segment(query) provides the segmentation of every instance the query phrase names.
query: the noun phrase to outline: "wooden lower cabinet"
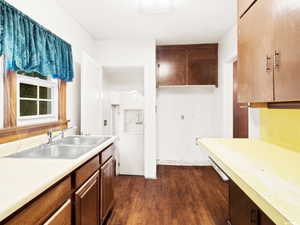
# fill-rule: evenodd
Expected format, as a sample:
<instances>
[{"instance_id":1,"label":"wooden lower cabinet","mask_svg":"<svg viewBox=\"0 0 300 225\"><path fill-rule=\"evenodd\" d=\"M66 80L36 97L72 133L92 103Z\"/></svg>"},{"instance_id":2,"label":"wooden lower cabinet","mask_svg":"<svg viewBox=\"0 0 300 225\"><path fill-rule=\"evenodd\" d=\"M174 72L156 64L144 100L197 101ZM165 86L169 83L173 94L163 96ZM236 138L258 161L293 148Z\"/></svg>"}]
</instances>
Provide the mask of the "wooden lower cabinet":
<instances>
[{"instance_id":1,"label":"wooden lower cabinet","mask_svg":"<svg viewBox=\"0 0 300 225\"><path fill-rule=\"evenodd\" d=\"M0 225L18 225L22 224L27 225L98 225L102 224L111 210L114 202L113 185L113 180L115 176L115 161L113 157L113 146L112 144L99 154L89 160L65 177L60 181L38 196L21 209L11 215L7 218L0 222Z\"/></svg>"},{"instance_id":2,"label":"wooden lower cabinet","mask_svg":"<svg viewBox=\"0 0 300 225\"><path fill-rule=\"evenodd\" d=\"M273 223L274 222L270 220L269 217L268 217L262 212L260 212L260 225L276 225Z\"/></svg>"},{"instance_id":3,"label":"wooden lower cabinet","mask_svg":"<svg viewBox=\"0 0 300 225\"><path fill-rule=\"evenodd\" d=\"M84 183L82 187L75 193L75 224L78 225L98 225L99 223L99 207L100 209L99 192L100 188L99 187L99 172L96 172L88 181Z\"/></svg>"},{"instance_id":4,"label":"wooden lower cabinet","mask_svg":"<svg viewBox=\"0 0 300 225\"><path fill-rule=\"evenodd\" d=\"M113 158L110 158L101 168L101 216L101 223L103 223L106 217L111 209L113 205L114 198L113 187L113 179L115 174L114 171L114 163Z\"/></svg>"},{"instance_id":5,"label":"wooden lower cabinet","mask_svg":"<svg viewBox=\"0 0 300 225\"><path fill-rule=\"evenodd\" d=\"M259 208L234 182L230 181L229 186L229 192L230 214L230 219L231 225L275 225Z\"/></svg>"},{"instance_id":6,"label":"wooden lower cabinet","mask_svg":"<svg viewBox=\"0 0 300 225\"><path fill-rule=\"evenodd\" d=\"M49 217L57 212L56 210L60 208L71 196L71 177L68 176L60 182L55 185L32 201L19 211L3 222L0 222L1 225L22 225L20 224L29 225L41 225L45 223Z\"/></svg>"},{"instance_id":7,"label":"wooden lower cabinet","mask_svg":"<svg viewBox=\"0 0 300 225\"><path fill-rule=\"evenodd\" d=\"M72 219L71 215L72 211L72 206L70 198L53 216L48 219L49 220L42 225L72 225Z\"/></svg>"}]
</instances>

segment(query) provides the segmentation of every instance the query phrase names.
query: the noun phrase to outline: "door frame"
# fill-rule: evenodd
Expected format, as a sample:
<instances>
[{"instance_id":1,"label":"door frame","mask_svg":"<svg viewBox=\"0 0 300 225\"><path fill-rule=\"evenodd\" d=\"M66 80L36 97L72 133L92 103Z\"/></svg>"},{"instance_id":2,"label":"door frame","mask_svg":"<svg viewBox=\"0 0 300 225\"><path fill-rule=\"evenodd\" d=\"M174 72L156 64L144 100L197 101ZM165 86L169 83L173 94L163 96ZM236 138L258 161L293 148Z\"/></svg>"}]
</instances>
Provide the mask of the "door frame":
<instances>
[{"instance_id":1,"label":"door frame","mask_svg":"<svg viewBox=\"0 0 300 225\"><path fill-rule=\"evenodd\" d=\"M147 121L146 118L147 117L149 112L146 111L146 105L149 104L150 98L149 100L150 96L148 94L146 89L150 87L146 85L148 81L147 78L147 73L146 75L147 66L145 65L138 64L134 65L128 64L130 65L112 64L114 65L110 64L108 65L104 64L100 66L102 75L101 74L102 84L104 78L105 68L110 67L121 67L119 68L125 67L129 68L132 67L139 68L143 68L143 75L144 103L144 107L143 111L144 115L144 123L143 142L143 156L144 154L143 161L144 167L143 171L143 175L145 178L156 179L156 177L147 177L147 167L148 157L149 157L146 153L147 149L146 148L146 140L148 140L148 136L146 134L146 124L150 123L150 121ZM120 173L120 169L119 162L117 162L116 169L117 174L119 175ZM112 111L111 109L111 113L110 117L112 123L113 118ZM102 131L104 127L104 126L102 122ZM122 111L120 106L119 109ZM103 110L101 113L103 114ZM102 119L103 121L103 117L102 115ZM120 159L120 155L119 158L117 159ZM111 129L112 131L112 126Z\"/></svg>"},{"instance_id":2,"label":"door frame","mask_svg":"<svg viewBox=\"0 0 300 225\"><path fill-rule=\"evenodd\" d=\"M248 104L246 103L238 103L238 87L237 89L238 83L238 69L237 71L238 62L239 61L235 60L232 65L233 67L233 138L248 138L249 136L249 111ZM243 131L242 132L238 130L237 129L238 125L237 117L239 121L241 119L242 119L244 123L244 127L242 127Z\"/></svg>"}]
</instances>

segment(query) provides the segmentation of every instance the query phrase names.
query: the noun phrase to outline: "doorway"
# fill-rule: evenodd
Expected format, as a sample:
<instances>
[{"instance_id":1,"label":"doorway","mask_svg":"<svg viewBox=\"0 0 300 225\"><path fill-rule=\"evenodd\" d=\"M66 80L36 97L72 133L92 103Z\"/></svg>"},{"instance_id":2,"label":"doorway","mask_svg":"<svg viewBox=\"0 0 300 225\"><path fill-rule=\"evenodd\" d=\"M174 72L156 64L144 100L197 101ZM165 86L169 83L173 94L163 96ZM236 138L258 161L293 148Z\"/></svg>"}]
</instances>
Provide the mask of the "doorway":
<instances>
[{"instance_id":1,"label":"doorway","mask_svg":"<svg viewBox=\"0 0 300 225\"><path fill-rule=\"evenodd\" d=\"M103 129L105 134L119 136L118 140L115 144L115 155L117 162L117 173L123 175L144 175L144 67L115 67L103 67L103 94L102 98L103 106L103 119L104 117Z\"/></svg>"},{"instance_id":2,"label":"doorway","mask_svg":"<svg viewBox=\"0 0 300 225\"><path fill-rule=\"evenodd\" d=\"M233 64L233 137L236 138L248 138L248 104L246 103L239 103L238 100L238 95L237 91L238 79L237 62L236 60Z\"/></svg>"}]
</instances>

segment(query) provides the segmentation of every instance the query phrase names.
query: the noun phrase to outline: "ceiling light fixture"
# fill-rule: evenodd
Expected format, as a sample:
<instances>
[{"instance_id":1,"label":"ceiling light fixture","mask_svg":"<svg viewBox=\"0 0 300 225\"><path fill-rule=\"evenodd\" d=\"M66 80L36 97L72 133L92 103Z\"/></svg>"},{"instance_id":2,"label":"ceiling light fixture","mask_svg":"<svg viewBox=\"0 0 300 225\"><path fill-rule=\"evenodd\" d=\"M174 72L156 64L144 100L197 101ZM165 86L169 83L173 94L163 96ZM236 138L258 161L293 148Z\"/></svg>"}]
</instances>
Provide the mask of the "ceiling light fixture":
<instances>
[{"instance_id":1,"label":"ceiling light fixture","mask_svg":"<svg viewBox=\"0 0 300 225\"><path fill-rule=\"evenodd\" d=\"M160 14L169 13L173 10L174 6L173 4L173 0L139 0L139 10L141 13L148 14Z\"/></svg>"}]
</instances>

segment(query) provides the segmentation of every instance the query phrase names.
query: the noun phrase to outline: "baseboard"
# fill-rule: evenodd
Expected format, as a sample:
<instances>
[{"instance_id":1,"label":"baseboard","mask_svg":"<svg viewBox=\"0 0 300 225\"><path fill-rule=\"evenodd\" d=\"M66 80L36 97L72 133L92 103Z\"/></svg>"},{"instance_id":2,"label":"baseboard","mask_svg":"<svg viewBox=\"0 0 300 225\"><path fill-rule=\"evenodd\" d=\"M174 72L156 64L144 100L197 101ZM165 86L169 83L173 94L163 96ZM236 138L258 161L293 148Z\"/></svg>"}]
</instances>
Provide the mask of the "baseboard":
<instances>
[{"instance_id":1,"label":"baseboard","mask_svg":"<svg viewBox=\"0 0 300 225\"><path fill-rule=\"evenodd\" d=\"M209 160L193 161L189 161L173 160L157 160L157 164L160 165L165 165L182 166L211 166L211 164Z\"/></svg>"},{"instance_id":2,"label":"baseboard","mask_svg":"<svg viewBox=\"0 0 300 225\"><path fill-rule=\"evenodd\" d=\"M145 175L145 179L154 180L158 179L157 178L156 176L150 177L146 177Z\"/></svg>"}]
</instances>

